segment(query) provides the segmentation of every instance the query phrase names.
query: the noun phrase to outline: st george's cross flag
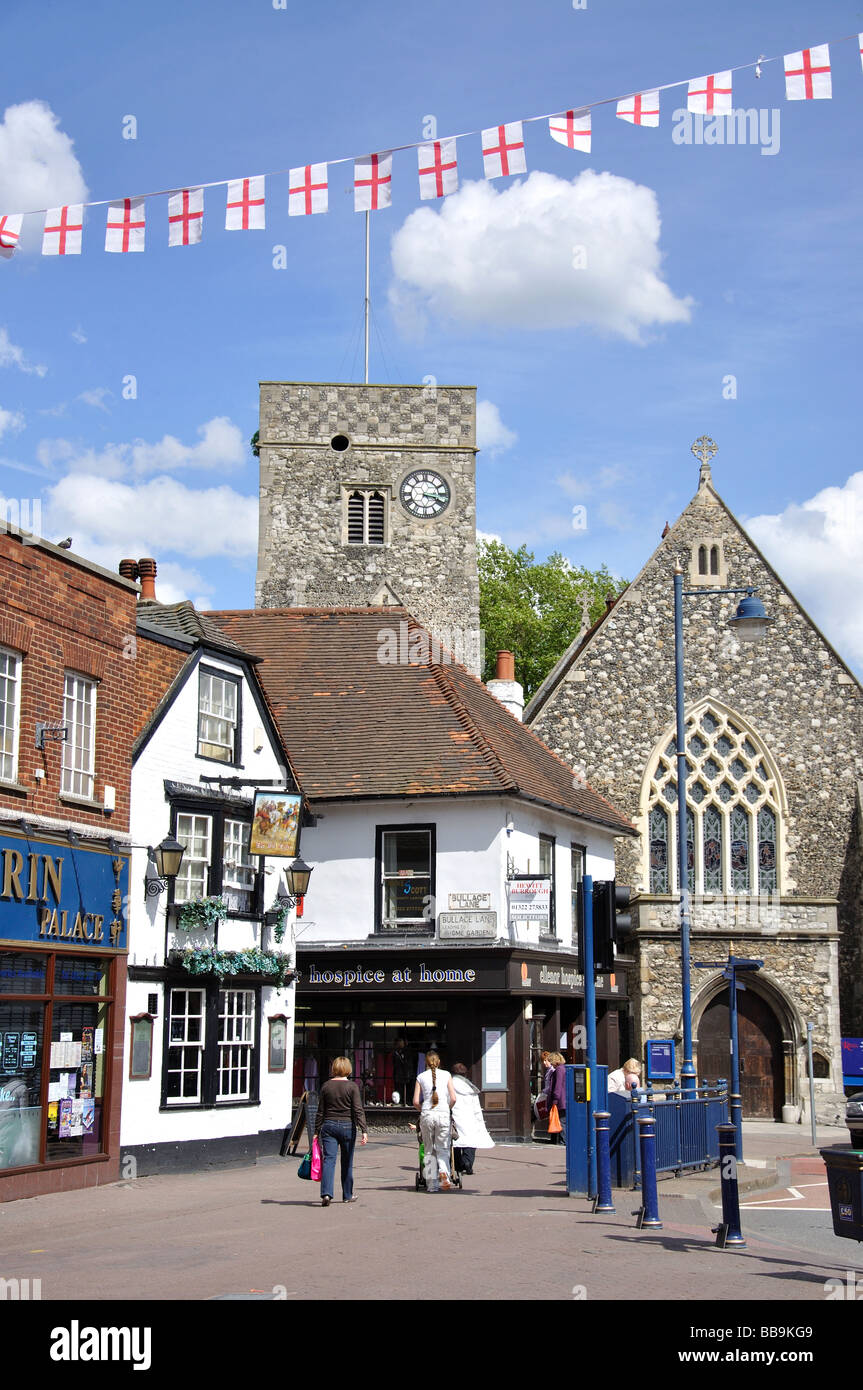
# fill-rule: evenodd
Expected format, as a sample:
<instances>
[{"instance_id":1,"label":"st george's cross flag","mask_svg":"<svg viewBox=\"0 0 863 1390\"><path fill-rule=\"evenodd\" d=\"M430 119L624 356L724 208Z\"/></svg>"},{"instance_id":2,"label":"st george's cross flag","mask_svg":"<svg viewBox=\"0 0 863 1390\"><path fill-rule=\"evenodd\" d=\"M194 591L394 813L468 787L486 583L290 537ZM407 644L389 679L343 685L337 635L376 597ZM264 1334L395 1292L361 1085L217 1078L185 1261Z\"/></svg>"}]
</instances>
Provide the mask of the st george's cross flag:
<instances>
[{"instance_id":1,"label":"st george's cross flag","mask_svg":"<svg viewBox=\"0 0 863 1390\"><path fill-rule=\"evenodd\" d=\"M784 56L786 84L786 99L791 100L832 98L832 85L828 44L824 44Z\"/></svg>"},{"instance_id":2,"label":"st george's cross flag","mask_svg":"<svg viewBox=\"0 0 863 1390\"><path fill-rule=\"evenodd\" d=\"M691 112L706 114L729 114L732 110L732 71L728 70L689 81L687 108Z\"/></svg>"},{"instance_id":3,"label":"st george's cross flag","mask_svg":"<svg viewBox=\"0 0 863 1390\"><path fill-rule=\"evenodd\" d=\"M619 101L617 107L616 115L620 118L636 125L648 127L657 127L659 123L659 90L655 90L630 96Z\"/></svg>"},{"instance_id":4,"label":"st george's cross flag","mask_svg":"<svg viewBox=\"0 0 863 1390\"><path fill-rule=\"evenodd\" d=\"M141 198L126 198L109 204L106 226L106 235L105 248L106 252L143 252L145 248L145 200Z\"/></svg>"},{"instance_id":5,"label":"st george's cross flag","mask_svg":"<svg viewBox=\"0 0 863 1390\"><path fill-rule=\"evenodd\" d=\"M320 163L291 169L289 173L289 215L294 216L328 212L327 163Z\"/></svg>"},{"instance_id":6,"label":"st george's cross flag","mask_svg":"<svg viewBox=\"0 0 863 1390\"><path fill-rule=\"evenodd\" d=\"M482 131L482 146L484 170L484 176L488 179L526 172L526 161L522 122L514 122L487 129Z\"/></svg>"},{"instance_id":7,"label":"st george's cross flag","mask_svg":"<svg viewBox=\"0 0 863 1390\"><path fill-rule=\"evenodd\" d=\"M42 247L42 255L81 254L83 222L83 205L70 205L64 207L49 209L45 217Z\"/></svg>"},{"instance_id":8,"label":"st george's cross flag","mask_svg":"<svg viewBox=\"0 0 863 1390\"><path fill-rule=\"evenodd\" d=\"M577 114L573 111L568 111L549 118L549 131L553 139L571 149L576 149L584 153L591 153L591 117L589 111Z\"/></svg>"},{"instance_id":9,"label":"st george's cross flag","mask_svg":"<svg viewBox=\"0 0 863 1390\"><path fill-rule=\"evenodd\" d=\"M23 219L22 213L14 215L0 215L0 257L10 259L18 245Z\"/></svg>"},{"instance_id":10,"label":"st george's cross flag","mask_svg":"<svg viewBox=\"0 0 863 1390\"><path fill-rule=\"evenodd\" d=\"M169 196L168 205L169 237L169 246L199 244L202 237L204 191L202 186L175 192Z\"/></svg>"},{"instance_id":11,"label":"st george's cross flag","mask_svg":"<svg viewBox=\"0 0 863 1390\"><path fill-rule=\"evenodd\" d=\"M392 151L384 151L355 160L355 169L354 186L355 194L354 203L355 211L365 211L378 210L391 205Z\"/></svg>"},{"instance_id":12,"label":"st george's cross flag","mask_svg":"<svg viewBox=\"0 0 863 1390\"><path fill-rule=\"evenodd\" d=\"M420 194L421 199L437 198L458 191L458 181L456 142L455 137L418 145L418 163Z\"/></svg>"},{"instance_id":13,"label":"st george's cross flag","mask_svg":"<svg viewBox=\"0 0 863 1390\"><path fill-rule=\"evenodd\" d=\"M225 230L265 229L265 176L255 176L228 182Z\"/></svg>"}]
</instances>

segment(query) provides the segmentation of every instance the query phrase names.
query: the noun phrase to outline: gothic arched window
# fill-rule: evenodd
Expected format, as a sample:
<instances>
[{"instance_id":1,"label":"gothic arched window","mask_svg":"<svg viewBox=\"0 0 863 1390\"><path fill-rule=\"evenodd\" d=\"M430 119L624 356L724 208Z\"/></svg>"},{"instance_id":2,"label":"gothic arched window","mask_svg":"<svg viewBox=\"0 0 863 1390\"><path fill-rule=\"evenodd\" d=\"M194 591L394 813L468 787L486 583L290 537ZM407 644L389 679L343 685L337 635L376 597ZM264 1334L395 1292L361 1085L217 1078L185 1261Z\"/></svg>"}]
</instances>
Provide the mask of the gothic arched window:
<instances>
[{"instance_id":1,"label":"gothic arched window","mask_svg":"<svg viewBox=\"0 0 863 1390\"><path fill-rule=\"evenodd\" d=\"M732 713L717 704L704 702L686 720L687 785L686 804L687 873L690 891L696 894L773 894L779 891L779 852L781 791L779 774L761 741ZM647 880L651 894L668 894L679 890L676 740L666 734L649 762L642 804L647 814L649 837Z\"/></svg>"}]
</instances>

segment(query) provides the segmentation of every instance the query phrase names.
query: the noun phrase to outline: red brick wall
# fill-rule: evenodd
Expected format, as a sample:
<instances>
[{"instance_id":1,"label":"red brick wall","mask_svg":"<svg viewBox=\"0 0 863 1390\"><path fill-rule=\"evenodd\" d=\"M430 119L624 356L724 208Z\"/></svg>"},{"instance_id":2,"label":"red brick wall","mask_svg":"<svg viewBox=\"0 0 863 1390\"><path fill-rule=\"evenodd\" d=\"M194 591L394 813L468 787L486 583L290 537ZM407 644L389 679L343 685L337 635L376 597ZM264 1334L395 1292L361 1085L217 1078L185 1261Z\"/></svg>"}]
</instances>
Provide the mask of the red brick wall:
<instances>
[{"instance_id":1,"label":"red brick wall","mask_svg":"<svg viewBox=\"0 0 863 1390\"><path fill-rule=\"evenodd\" d=\"M169 688L177 673L189 658L189 653L146 638L138 634L135 663L135 708L133 712L133 737L137 737L154 710Z\"/></svg>"},{"instance_id":2,"label":"red brick wall","mask_svg":"<svg viewBox=\"0 0 863 1390\"><path fill-rule=\"evenodd\" d=\"M119 577L114 581L38 545L25 545L12 534L0 531L0 644L21 653L21 711L17 781L20 791L0 785L0 805L26 814L39 814L120 831L128 831L134 700L134 652L136 593ZM116 788L116 811L111 815L79 801L61 800L60 783L63 744L47 743L43 752L35 748L35 723L63 721L64 676L68 669L97 679L94 800L102 801L106 784ZM40 767L46 774L41 783L33 774Z\"/></svg>"}]
</instances>

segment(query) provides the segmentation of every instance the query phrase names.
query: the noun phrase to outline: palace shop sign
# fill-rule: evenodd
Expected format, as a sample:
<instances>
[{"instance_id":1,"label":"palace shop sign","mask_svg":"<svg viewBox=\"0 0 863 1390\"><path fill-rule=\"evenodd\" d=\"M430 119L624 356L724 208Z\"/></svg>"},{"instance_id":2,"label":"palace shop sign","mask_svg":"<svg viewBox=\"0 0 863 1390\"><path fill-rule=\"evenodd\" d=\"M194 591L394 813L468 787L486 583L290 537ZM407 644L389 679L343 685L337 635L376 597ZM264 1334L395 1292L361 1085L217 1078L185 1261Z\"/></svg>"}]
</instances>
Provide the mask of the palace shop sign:
<instances>
[{"instance_id":1,"label":"palace shop sign","mask_svg":"<svg viewBox=\"0 0 863 1390\"><path fill-rule=\"evenodd\" d=\"M0 940L50 945L66 944L84 948L91 946L101 950L126 950L129 865L128 856L82 845L70 846L0 835Z\"/></svg>"}]
</instances>

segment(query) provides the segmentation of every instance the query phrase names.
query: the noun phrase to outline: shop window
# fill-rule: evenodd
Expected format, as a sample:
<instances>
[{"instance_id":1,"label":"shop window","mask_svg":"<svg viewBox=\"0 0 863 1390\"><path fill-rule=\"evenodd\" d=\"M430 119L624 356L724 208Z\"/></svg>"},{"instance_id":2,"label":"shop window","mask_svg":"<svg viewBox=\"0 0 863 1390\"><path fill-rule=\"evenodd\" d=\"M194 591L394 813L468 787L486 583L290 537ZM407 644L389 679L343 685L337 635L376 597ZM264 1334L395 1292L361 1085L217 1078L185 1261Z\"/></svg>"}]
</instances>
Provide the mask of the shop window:
<instances>
[{"instance_id":1,"label":"shop window","mask_svg":"<svg viewBox=\"0 0 863 1390\"><path fill-rule=\"evenodd\" d=\"M201 668L199 679L198 756L232 764L238 761L239 700L239 680Z\"/></svg>"},{"instance_id":2,"label":"shop window","mask_svg":"<svg viewBox=\"0 0 863 1390\"><path fill-rule=\"evenodd\" d=\"M65 678L64 697L64 722L66 726L66 739L63 745L61 792L88 800L94 797L95 750L96 681L67 671Z\"/></svg>"},{"instance_id":3,"label":"shop window","mask_svg":"<svg viewBox=\"0 0 863 1390\"><path fill-rule=\"evenodd\" d=\"M396 1004L385 1010L378 1001L367 1001L343 1012L322 1001L298 1007L294 1035L293 1089L296 1097L304 1091L316 1092L329 1077L333 1059L346 1055L352 1064L352 1077L360 1088L365 1107L396 1106L411 1109L416 1076L425 1068L426 1053L435 1048L447 1059L446 1004L439 1000L433 1006Z\"/></svg>"},{"instance_id":4,"label":"shop window","mask_svg":"<svg viewBox=\"0 0 863 1390\"><path fill-rule=\"evenodd\" d=\"M107 1148L106 1095L112 1001L110 961L49 953L32 954L0 952L0 1171L100 1156Z\"/></svg>"},{"instance_id":5,"label":"shop window","mask_svg":"<svg viewBox=\"0 0 863 1390\"><path fill-rule=\"evenodd\" d=\"M203 897L222 895L228 904L228 915L255 916L260 910L262 880L256 857L249 854L251 821L238 818L221 809L208 814L177 810L175 832L178 840L186 849L174 886L173 903L180 904L193 901Z\"/></svg>"},{"instance_id":6,"label":"shop window","mask_svg":"<svg viewBox=\"0 0 863 1390\"><path fill-rule=\"evenodd\" d=\"M18 744L20 711L20 657L10 651L0 648L0 780L14 782L17 775Z\"/></svg>"},{"instance_id":7,"label":"shop window","mask_svg":"<svg viewBox=\"0 0 863 1390\"><path fill-rule=\"evenodd\" d=\"M434 826L413 827L378 827L376 856L377 868L378 907L377 918L382 931L434 931Z\"/></svg>"},{"instance_id":8,"label":"shop window","mask_svg":"<svg viewBox=\"0 0 863 1390\"><path fill-rule=\"evenodd\" d=\"M168 1107L197 1105L204 1107L257 1100L258 1076L258 1002L256 990L209 987L192 989L171 988L169 1002L163 1103Z\"/></svg>"}]
</instances>

